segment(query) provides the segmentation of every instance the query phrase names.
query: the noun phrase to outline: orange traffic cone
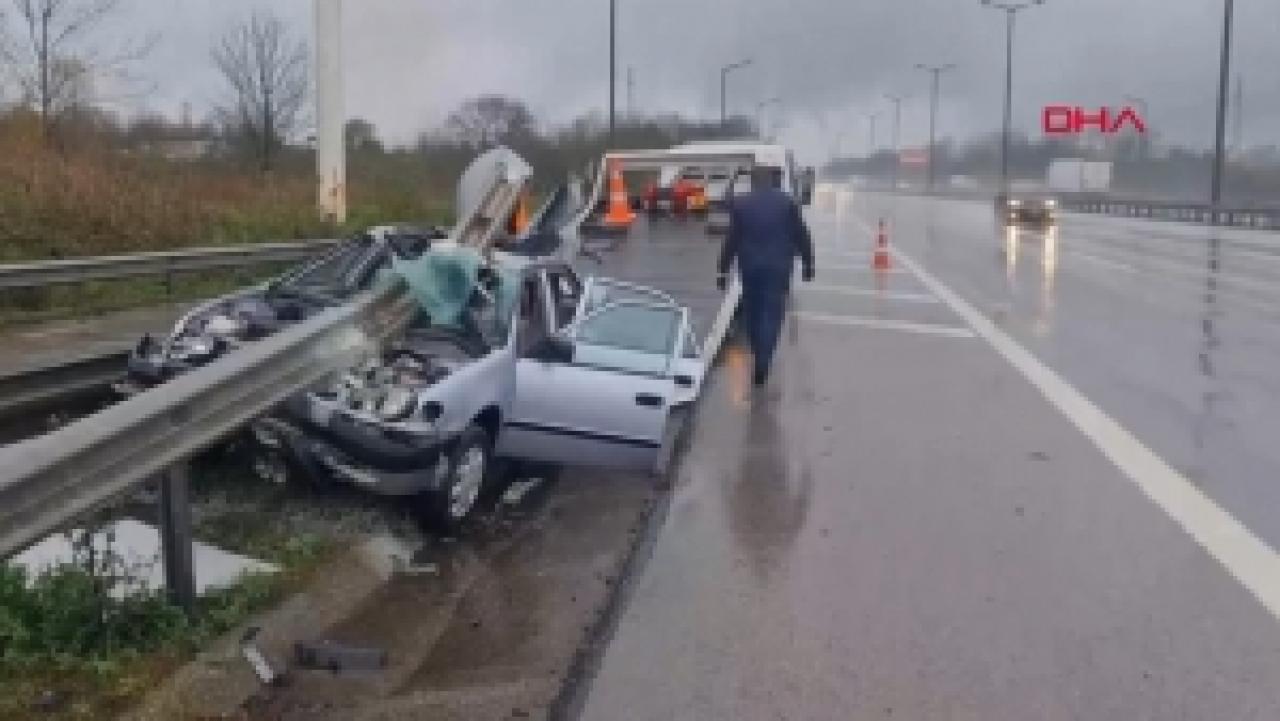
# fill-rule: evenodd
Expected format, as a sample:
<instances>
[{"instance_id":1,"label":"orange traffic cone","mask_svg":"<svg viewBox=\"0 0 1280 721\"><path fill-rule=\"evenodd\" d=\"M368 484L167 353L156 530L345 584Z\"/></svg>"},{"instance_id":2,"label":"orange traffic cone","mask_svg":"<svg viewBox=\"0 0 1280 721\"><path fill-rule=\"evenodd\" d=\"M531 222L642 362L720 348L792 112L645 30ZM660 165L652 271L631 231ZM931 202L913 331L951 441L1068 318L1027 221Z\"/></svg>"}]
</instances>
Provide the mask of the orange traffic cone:
<instances>
[{"instance_id":1,"label":"orange traffic cone","mask_svg":"<svg viewBox=\"0 0 1280 721\"><path fill-rule=\"evenodd\" d=\"M886 271L891 269L891 262L888 247L888 240L885 220L882 218L879 222L875 249L873 257L873 269L876 270Z\"/></svg>"},{"instance_id":2,"label":"orange traffic cone","mask_svg":"<svg viewBox=\"0 0 1280 721\"><path fill-rule=\"evenodd\" d=\"M636 217L631 209L620 163L615 160L610 163L609 192L609 206L603 222L606 227L623 228L629 227Z\"/></svg>"},{"instance_id":3,"label":"orange traffic cone","mask_svg":"<svg viewBox=\"0 0 1280 721\"><path fill-rule=\"evenodd\" d=\"M519 235L527 229L530 223L529 199L527 193L522 193L519 198L516 209L510 221L508 230L513 235Z\"/></svg>"}]
</instances>

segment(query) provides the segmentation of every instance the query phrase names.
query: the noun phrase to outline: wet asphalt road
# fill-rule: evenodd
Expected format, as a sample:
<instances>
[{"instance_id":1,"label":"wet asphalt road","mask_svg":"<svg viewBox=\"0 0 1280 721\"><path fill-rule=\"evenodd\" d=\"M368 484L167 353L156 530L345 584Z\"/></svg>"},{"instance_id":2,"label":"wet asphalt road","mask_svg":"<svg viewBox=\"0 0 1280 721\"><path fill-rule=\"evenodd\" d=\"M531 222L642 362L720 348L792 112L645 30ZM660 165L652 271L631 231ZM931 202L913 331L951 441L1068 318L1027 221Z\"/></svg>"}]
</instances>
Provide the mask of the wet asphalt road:
<instances>
[{"instance_id":1,"label":"wet asphalt road","mask_svg":"<svg viewBox=\"0 0 1280 721\"><path fill-rule=\"evenodd\" d=\"M1280 411L1280 234L1066 213L1056 233L1027 230L1004 234L996 230L988 204L872 195L860 199L851 210L868 218L887 217L897 229L892 240L1004 329L1275 548L1280 546L1280 444L1274 442ZM853 216L842 232L859 233Z\"/></svg>"},{"instance_id":2,"label":"wet asphalt road","mask_svg":"<svg viewBox=\"0 0 1280 721\"><path fill-rule=\"evenodd\" d=\"M1188 227L1068 217L1052 251L1033 233L1005 246L985 205L874 198L809 216L820 243L819 282L797 292L772 386L763 393L748 388L749 358L734 347L708 383L670 511L582 704L583 719L1271 719L1280 718L1280 630L1274 616L1063 414L919 277L901 267L880 277L868 272L868 223L883 212L894 220L894 241L932 273L1270 541L1276 460L1261 443L1277 410L1265 361L1276 358L1274 333L1256 277L1274 265L1257 233L1220 246L1216 273Z\"/></svg>"}]
</instances>

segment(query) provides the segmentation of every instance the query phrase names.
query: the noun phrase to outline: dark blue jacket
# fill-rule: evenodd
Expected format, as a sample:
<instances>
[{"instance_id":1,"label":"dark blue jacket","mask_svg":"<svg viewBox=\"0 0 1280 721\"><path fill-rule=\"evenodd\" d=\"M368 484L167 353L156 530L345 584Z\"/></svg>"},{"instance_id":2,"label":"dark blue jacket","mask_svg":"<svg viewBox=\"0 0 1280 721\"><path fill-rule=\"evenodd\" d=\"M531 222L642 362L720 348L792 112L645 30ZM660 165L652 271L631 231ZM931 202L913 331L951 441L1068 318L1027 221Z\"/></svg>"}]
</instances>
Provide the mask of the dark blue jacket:
<instances>
[{"instance_id":1,"label":"dark blue jacket","mask_svg":"<svg viewBox=\"0 0 1280 721\"><path fill-rule=\"evenodd\" d=\"M789 195L778 189L766 189L732 197L729 208L729 228L719 261L719 273L727 273L735 258L742 273L775 272L789 277L793 270L795 257L799 256L806 270L811 271L814 266L814 252L811 238L798 205Z\"/></svg>"}]
</instances>

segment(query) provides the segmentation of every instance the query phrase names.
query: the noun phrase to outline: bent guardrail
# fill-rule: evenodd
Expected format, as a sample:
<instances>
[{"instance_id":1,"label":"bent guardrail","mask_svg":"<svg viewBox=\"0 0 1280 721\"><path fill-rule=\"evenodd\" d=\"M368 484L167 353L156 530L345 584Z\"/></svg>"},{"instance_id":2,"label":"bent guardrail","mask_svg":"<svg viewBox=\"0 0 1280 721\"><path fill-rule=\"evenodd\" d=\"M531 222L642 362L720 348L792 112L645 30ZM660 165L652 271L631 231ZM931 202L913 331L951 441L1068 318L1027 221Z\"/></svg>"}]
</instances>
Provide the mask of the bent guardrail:
<instances>
[{"instance_id":1,"label":"bent guardrail","mask_svg":"<svg viewBox=\"0 0 1280 721\"><path fill-rule=\"evenodd\" d=\"M238 268L277 262L292 262L306 259L340 241L332 239L201 248L110 256L103 256L0 265L0 289L24 288L102 280L115 280L147 276L160 276L214 269Z\"/></svg>"},{"instance_id":2,"label":"bent guardrail","mask_svg":"<svg viewBox=\"0 0 1280 721\"><path fill-rule=\"evenodd\" d=\"M8 557L87 512L181 464L292 395L333 372L350 367L406 327L419 307L399 282L362 295L349 305L333 308L163 385L163 392L146 392L40 437L0 449L0 558Z\"/></svg>"},{"instance_id":3,"label":"bent guardrail","mask_svg":"<svg viewBox=\"0 0 1280 721\"><path fill-rule=\"evenodd\" d=\"M1061 204L1064 209L1079 212L1102 214L1125 217L1204 223L1237 227L1268 229L1280 229L1280 207L1247 207L1215 206L1205 203L1196 203L1101 197L1064 197Z\"/></svg>"}]
</instances>

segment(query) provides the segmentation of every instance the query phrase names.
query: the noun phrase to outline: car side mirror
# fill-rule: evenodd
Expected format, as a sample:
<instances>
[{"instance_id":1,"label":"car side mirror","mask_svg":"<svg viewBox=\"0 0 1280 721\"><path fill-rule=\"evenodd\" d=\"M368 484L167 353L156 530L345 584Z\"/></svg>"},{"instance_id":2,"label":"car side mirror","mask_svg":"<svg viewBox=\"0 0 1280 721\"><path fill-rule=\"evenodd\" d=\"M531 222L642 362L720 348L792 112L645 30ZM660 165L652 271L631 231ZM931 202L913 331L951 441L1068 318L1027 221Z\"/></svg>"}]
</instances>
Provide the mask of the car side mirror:
<instances>
[{"instance_id":1,"label":"car side mirror","mask_svg":"<svg viewBox=\"0 0 1280 721\"><path fill-rule=\"evenodd\" d=\"M528 357L532 359L547 363L558 363L567 364L573 362L574 352L574 345L569 339L559 336L548 336L537 342L528 352Z\"/></svg>"}]
</instances>

